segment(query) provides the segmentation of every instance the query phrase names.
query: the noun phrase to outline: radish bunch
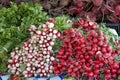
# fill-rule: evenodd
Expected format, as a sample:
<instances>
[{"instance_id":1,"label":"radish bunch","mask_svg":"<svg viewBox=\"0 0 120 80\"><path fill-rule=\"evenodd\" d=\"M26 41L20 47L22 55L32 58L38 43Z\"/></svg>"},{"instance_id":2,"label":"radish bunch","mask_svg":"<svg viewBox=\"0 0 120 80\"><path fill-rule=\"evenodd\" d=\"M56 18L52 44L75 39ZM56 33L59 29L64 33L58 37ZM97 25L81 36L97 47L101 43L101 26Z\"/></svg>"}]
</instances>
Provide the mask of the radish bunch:
<instances>
[{"instance_id":1,"label":"radish bunch","mask_svg":"<svg viewBox=\"0 0 120 80\"><path fill-rule=\"evenodd\" d=\"M54 28L54 23L50 22L46 22L46 24L40 25L37 29L33 24L29 30L31 35L31 38L25 42L24 43L21 48L17 48L12 52L11 53L11 59L9 61L9 66L8 64L9 71L10 73L15 74L18 76L31 77L39 75L42 76L49 76L53 74L53 67L52 63L55 59L53 53L52 47L54 44L55 39L59 37L60 35L60 33L56 30Z\"/></svg>"},{"instance_id":2,"label":"radish bunch","mask_svg":"<svg viewBox=\"0 0 120 80\"><path fill-rule=\"evenodd\" d=\"M58 75L59 74L65 73L69 76L75 77L78 80L84 76L90 79L91 80L94 78L100 80L100 75L103 74L105 78L105 80L110 80L111 78L116 79L120 73L120 65L116 60L115 62L115 58L119 53L119 51L111 47L107 36L103 34L102 30L99 29L99 25L97 23L93 22L88 19L84 19L86 20L80 20L79 22L75 23L74 24L75 27L79 27L74 29L72 28L71 28L68 30L64 31L63 35L62 35L59 37L63 37L64 42L56 57L58 58L54 61L54 73Z\"/></svg>"},{"instance_id":3,"label":"radish bunch","mask_svg":"<svg viewBox=\"0 0 120 80\"><path fill-rule=\"evenodd\" d=\"M106 22L106 20L108 20L114 23L119 23L120 21L120 1L118 0L74 0L70 3L73 3L69 6L69 10L68 8L70 14L73 16L76 16L82 18L80 17L85 18L87 14L87 16L88 16L95 21L102 22L102 21ZM105 17L107 18L104 18Z\"/></svg>"}]
</instances>

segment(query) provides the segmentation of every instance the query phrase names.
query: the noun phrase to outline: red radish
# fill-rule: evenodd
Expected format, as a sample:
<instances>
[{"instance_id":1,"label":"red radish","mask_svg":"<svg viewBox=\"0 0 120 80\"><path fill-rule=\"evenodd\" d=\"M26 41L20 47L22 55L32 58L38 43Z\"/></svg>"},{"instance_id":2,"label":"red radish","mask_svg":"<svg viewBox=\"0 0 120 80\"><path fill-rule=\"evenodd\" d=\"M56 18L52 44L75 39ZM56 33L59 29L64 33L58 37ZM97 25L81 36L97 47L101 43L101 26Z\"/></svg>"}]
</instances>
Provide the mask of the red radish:
<instances>
[{"instance_id":1,"label":"red radish","mask_svg":"<svg viewBox=\"0 0 120 80\"><path fill-rule=\"evenodd\" d=\"M101 42L100 40L98 43L99 46L102 46L103 44L102 40Z\"/></svg>"},{"instance_id":2,"label":"red radish","mask_svg":"<svg viewBox=\"0 0 120 80\"><path fill-rule=\"evenodd\" d=\"M115 69L119 69L119 63L115 62L113 65L114 70Z\"/></svg>"},{"instance_id":3,"label":"red radish","mask_svg":"<svg viewBox=\"0 0 120 80\"><path fill-rule=\"evenodd\" d=\"M89 77L92 77L93 79L93 74L94 76L93 72L89 72L91 73L88 73Z\"/></svg>"},{"instance_id":4,"label":"red radish","mask_svg":"<svg viewBox=\"0 0 120 80\"><path fill-rule=\"evenodd\" d=\"M76 22L74 22L73 26L74 24L74 27L79 27L79 24Z\"/></svg>"},{"instance_id":5,"label":"red radish","mask_svg":"<svg viewBox=\"0 0 120 80\"><path fill-rule=\"evenodd\" d=\"M110 72L115 73L118 71L116 69L111 69L113 70Z\"/></svg>"},{"instance_id":6,"label":"red radish","mask_svg":"<svg viewBox=\"0 0 120 80\"><path fill-rule=\"evenodd\" d=\"M73 71L71 74L72 77L76 77L76 75Z\"/></svg>"},{"instance_id":7,"label":"red radish","mask_svg":"<svg viewBox=\"0 0 120 80\"><path fill-rule=\"evenodd\" d=\"M95 23L92 27L93 29L97 29L99 26L96 24Z\"/></svg>"},{"instance_id":8,"label":"red radish","mask_svg":"<svg viewBox=\"0 0 120 80\"><path fill-rule=\"evenodd\" d=\"M51 18L49 21L49 22L54 23L55 22L54 18Z\"/></svg>"},{"instance_id":9,"label":"red radish","mask_svg":"<svg viewBox=\"0 0 120 80\"><path fill-rule=\"evenodd\" d=\"M120 75L120 68L117 72L118 75Z\"/></svg>"},{"instance_id":10,"label":"red radish","mask_svg":"<svg viewBox=\"0 0 120 80\"><path fill-rule=\"evenodd\" d=\"M103 36L99 36L98 39L99 40L101 41L105 39L104 38Z\"/></svg>"},{"instance_id":11,"label":"red radish","mask_svg":"<svg viewBox=\"0 0 120 80\"><path fill-rule=\"evenodd\" d=\"M91 72L92 69L90 67L86 67L86 70L87 72Z\"/></svg>"},{"instance_id":12,"label":"red radish","mask_svg":"<svg viewBox=\"0 0 120 80\"><path fill-rule=\"evenodd\" d=\"M112 52L112 47L111 46L107 46L107 50L108 52Z\"/></svg>"},{"instance_id":13,"label":"red radish","mask_svg":"<svg viewBox=\"0 0 120 80\"><path fill-rule=\"evenodd\" d=\"M95 69L97 70L94 70L94 74L99 74L99 69Z\"/></svg>"},{"instance_id":14,"label":"red radish","mask_svg":"<svg viewBox=\"0 0 120 80\"><path fill-rule=\"evenodd\" d=\"M80 19L82 20L79 21L80 25L84 25L84 20Z\"/></svg>"},{"instance_id":15,"label":"red radish","mask_svg":"<svg viewBox=\"0 0 120 80\"><path fill-rule=\"evenodd\" d=\"M116 78L117 77L117 73L116 75L115 73L111 75L112 78Z\"/></svg>"},{"instance_id":16,"label":"red radish","mask_svg":"<svg viewBox=\"0 0 120 80\"><path fill-rule=\"evenodd\" d=\"M119 44L119 41L118 40L114 41L116 42L116 46L120 45Z\"/></svg>"},{"instance_id":17,"label":"red radish","mask_svg":"<svg viewBox=\"0 0 120 80\"><path fill-rule=\"evenodd\" d=\"M106 80L109 80L111 77L110 73L109 75L108 73L105 77Z\"/></svg>"},{"instance_id":18,"label":"red radish","mask_svg":"<svg viewBox=\"0 0 120 80\"><path fill-rule=\"evenodd\" d=\"M107 68L106 73L109 73L112 72L108 69Z\"/></svg>"}]
</instances>

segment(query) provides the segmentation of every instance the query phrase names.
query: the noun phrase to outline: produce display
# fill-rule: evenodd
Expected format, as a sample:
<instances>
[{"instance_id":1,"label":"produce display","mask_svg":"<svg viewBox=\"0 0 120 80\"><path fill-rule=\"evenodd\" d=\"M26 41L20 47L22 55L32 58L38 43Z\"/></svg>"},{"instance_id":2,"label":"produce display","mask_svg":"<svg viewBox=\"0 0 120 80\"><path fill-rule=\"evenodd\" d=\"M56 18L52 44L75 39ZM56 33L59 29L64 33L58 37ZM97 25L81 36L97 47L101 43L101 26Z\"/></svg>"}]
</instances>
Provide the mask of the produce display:
<instances>
[{"instance_id":1,"label":"produce display","mask_svg":"<svg viewBox=\"0 0 120 80\"><path fill-rule=\"evenodd\" d=\"M112 47L110 44L111 41L110 41L108 36L104 34L102 30L100 29L98 24L88 19L83 20L81 19L78 24L78 25L73 24L75 28L71 28L68 30L64 31L63 35L60 36L63 37L64 42L61 48L56 56L56 61L54 61L54 71L56 75L60 74L65 73L69 76L75 77L78 80L83 77L86 77L91 80L95 78L99 80L100 80L101 75L103 74L105 78L105 80L116 79L120 74L120 64L117 60L116 62L116 56L120 55L119 54L119 50L116 50L118 49ZM117 46L119 44L116 44L116 48Z\"/></svg>"},{"instance_id":2,"label":"produce display","mask_svg":"<svg viewBox=\"0 0 120 80\"><path fill-rule=\"evenodd\" d=\"M94 20L100 20L107 17L113 22L119 22L119 15L120 17L119 10L119 1L109 0L111 1L105 0L98 0L100 1L92 0L84 0L86 1L78 0L66 0L64 3L64 0L57 0L56 2L56 6L54 6L55 0L34 0L34 4L31 2L25 3L23 2L18 4L11 2L10 5L7 5L8 8L1 7L0 10L0 67L0 80L120 80L120 38L115 30L110 28L106 27L106 24L102 23L98 23ZM59 13L54 12L54 11L58 5L58 7L62 6ZM45 11L49 8L52 11L47 13L42 10L42 5ZM44 3L41 5L35 2ZM62 14L67 14L68 11L70 15L64 15ZM64 9L67 9L67 12L64 12ZM109 4L113 1L113 5ZM99 12L100 9L100 13L98 14L95 12ZM58 16L58 14L62 15L63 16ZM49 3L44 2L48 1Z\"/></svg>"}]
</instances>

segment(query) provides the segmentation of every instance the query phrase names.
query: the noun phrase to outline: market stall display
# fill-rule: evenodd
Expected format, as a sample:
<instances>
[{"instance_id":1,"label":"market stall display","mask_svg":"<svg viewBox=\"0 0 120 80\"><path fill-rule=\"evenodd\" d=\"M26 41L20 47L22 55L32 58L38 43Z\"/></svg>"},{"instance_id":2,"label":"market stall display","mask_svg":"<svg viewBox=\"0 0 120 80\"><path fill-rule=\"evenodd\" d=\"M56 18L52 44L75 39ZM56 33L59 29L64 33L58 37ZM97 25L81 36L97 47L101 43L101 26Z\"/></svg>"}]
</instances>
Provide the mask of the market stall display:
<instances>
[{"instance_id":1,"label":"market stall display","mask_svg":"<svg viewBox=\"0 0 120 80\"><path fill-rule=\"evenodd\" d=\"M108 10L109 1L100 0L99 5L96 0L85 1L77 0L73 0L74 3L70 4L72 0L66 0L66 2L57 0L59 6L57 7L64 6L60 10L64 8L70 8L67 10L72 16L68 15L62 15L66 13L61 14L62 16L52 15L53 13L57 14L52 10L52 14L49 12L43 12L46 11L45 7L49 8L51 5L40 4L35 2L46 2L41 0L42 1L34 1L34 5L32 2L24 3L24 2L17 4L12 2L6 7L10 8L1 7L0 10L0 67L0 80L81 80L103 80L101 79L110 80L120 80L120 42L119 23L114 25L109 23L103 23L99 22L98 24L95 20L99 20L100 14L94 17L89 12L92 10L93 11L99 8L100 11L105 12L100 6L102 5L106 6L106 2L108 2L107 8ZM110 0L110 2L114 2L115 5L113 5L109 8L115 8L114 13L112 13L110 9L110 15L105 14L111 21L115 22L119 22L119 1L114 1ZM88 12L89 14L84 13L80 12L85 10L84 9L89 8ZM85 7L81 7L87 3L89 4ZM89 7L90 4L94 4L94 6ZM78 3L82 3L78 5ZM51 7L50 9L52 9L52 5ZM44 8L43 10L42 5ZM51 4L53 3L48 3Z\"/></svg>"}]
</instances>

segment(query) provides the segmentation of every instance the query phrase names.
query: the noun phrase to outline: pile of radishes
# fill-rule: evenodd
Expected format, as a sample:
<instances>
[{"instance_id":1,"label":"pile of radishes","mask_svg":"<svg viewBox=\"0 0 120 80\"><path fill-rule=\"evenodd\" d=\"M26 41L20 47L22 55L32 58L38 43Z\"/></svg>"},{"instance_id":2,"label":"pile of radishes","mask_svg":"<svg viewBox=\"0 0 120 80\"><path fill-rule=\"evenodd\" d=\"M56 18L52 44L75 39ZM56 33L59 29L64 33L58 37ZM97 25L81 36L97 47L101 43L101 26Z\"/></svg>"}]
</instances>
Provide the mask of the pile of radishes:
<instances>
[{"instance_id":1,"label":"pile of radishes","mask_svg":"<svg viewBox=\"0 0 120 80\"><path fill-rule=\"evenodd\" d=\"M107 35L105 35L97 23L94 22L87 18L87 19L82 20L84 19L79 20L79 22L74 22L74 28L70 28L69 30L65 30L62 35L55 29L54 28L54 19L52 19L48 22L46 22L46 24L41 25L37 28L33 24L29 30L31 35L31 38L25 42L24 43L21 47L17 48L12 52L11 53L11 58L9 61L9 66L8 64L9 71L10 73L15 74L18 76L31 77L39 75L43 77L44 76L48 77L54 74L58 75L64 73L68 75L66 76L71 76L76 78L78 80L83 77L85 77L91 80L94 78L100 80L101 75L104 75L105 80L116 79L120 74L120 63L117 62L115 58L119 55L119 50L116 49L112 47L109 41L110 41ZM56 55L56 57L54 57L54 51L51 49L53 48L55 39L58 38L63 42L62 46ZM120 45L117 41L116 46Z\"/></svg>"},{"instance_id":2,"label":"pile of radishes","mask_svg":"<svg viewBox=\"0 0 120 80\"><path fill-rule=\"evenodd\" d=\"M71 15L84 18L86 15L90 17L90 18L99 22L101 21L102 23L103 19L105 23L107 19L108 20L114 23L119 23L120 21L120 1L118 0L74 0L70 3L72 3L70 7L69 5L69 12ZM105 16L106 18L106 19L104 18Z\"/></svg>"},{"instance_id":3,"label":"pile of radishes","mask_svg":"<svg viewBox=\"0 0 120 80\"><path fill-rule=\"evenodd\" d=\"M100 80L100 76L103 75L104 75L105 80L116 79L120 74L120 63L118 63L115 59L115 58L119 53L119 51L115 49L111 46L107 36L104 34L103 34L102 30L100 30L99 26L97 23L93 22L88 19L82 20L82 19L78 22L74 23L74 26L77 28L71 28L68 30L64 31L63 35L60 36L60 39L63 40L64 40L64 42L61 48L56 56L56 59L53 64L54 64L54 72L56 75L60 74L65 73L69 76L75 77L78 80L83 77L86 77L91 80L94 78Z\"/></svg>"},{"instance_id":4,"label":"pile of radishes","mask_svg":"<svg viewBox=\"0 0 120 80\"><path fill-rule=\"evenodd\" d=\"M55 29L54 28L54 23L50 22L46 22L46 24L40 25L38 28L33 25L31 27L29 30L31 35L31 38L25 42L24 43L21 48L17 48L12 52L11 53L11 59L9 61L9 66L8 64L9 72L18 76L31 77L39 75L42 76L51 76L53 73L53 66L52 62L55 60L55 56L54 58L52 47L54 44L55 39L59 37L60 35L60 33Z\"/></svg>"}]
</instances>

